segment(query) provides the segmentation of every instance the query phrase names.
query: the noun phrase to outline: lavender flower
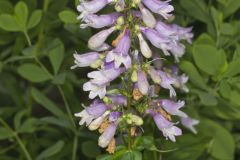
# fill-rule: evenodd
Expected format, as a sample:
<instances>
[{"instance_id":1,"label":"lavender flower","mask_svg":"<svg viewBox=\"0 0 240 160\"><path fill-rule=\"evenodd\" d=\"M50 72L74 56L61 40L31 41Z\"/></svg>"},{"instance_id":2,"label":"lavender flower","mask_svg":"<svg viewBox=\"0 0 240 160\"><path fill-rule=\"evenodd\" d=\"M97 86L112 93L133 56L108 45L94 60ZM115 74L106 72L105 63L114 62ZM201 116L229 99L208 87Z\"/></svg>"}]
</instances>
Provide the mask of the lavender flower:
<instances>
[{"instance_id":1,"label":"lavender flower","mask_svg":"<svg viewBox=\"0 0 240 160\"><path fill-rule=\"evenodd\" d=\"M101 48L104 44L104 43L108 37L115 29L115 27L111 27L111 28L104 30L96 34L89 39L88 43L88 47L93 50L95 50Z\"/></svg>"},{"instance_id":2,"label":"lavender flower","mask_svg":"<svg viewBox=\"0 0 240 160\"><path fill-rule=\"evenodd\" d=\"M144 4L145 5L153 12L159 14L165 18L166 19L170 18L172 16L171 12L174 10L173 6L172 6L168 4L171 0L168 0L163 2L159 0L142 0L142 1Z\"/></svg>"},{"instance_id":3,"label":"lavender flower","mask_svg":"<svg viewBox=\"0 0 240 160\"><path fill-rule=\"evenodd\" d=\"M177 67L173 67L169 70L168 68L164 67L165 61L160 60L159 49L163 52L164 56L173 56L178 63L185 52L185 47L182 42L184 40L190 43L193 36L191 32L192 28L184 28L177 25L166 24L165 22L155 20L155 14L161 15L163 19L168 19L172 16L173 6L168 3L172 0L163 1L157 0L136 0L132 1L118 0L91 0L87 1L83 0L78 7L78 11L82 14L77 18L81 20L81 28L91 27L97 29L109 27L100 31L91 37L88 42L88 47L94 51L84 54L74 54L75 64L72 68L89 66L98 70L91 71L87 76L91 79L83 85L83 91L89 91L89 98L95 100L91 105L75 115L81 118L79 124L88 126L89 130L98 130L102 134L99 138L98 145L103 148L109 147L105 150L113 154L116 147L114 137L117 132L117 126L122 133L132 131L127 135L132 136L137 136L136 128L143 125L143 119L146 113L151 115L158 128L166 139L176 142L176 136L182 135L182 130L176 126L177 124L172 121L172 116L179 116L183 125L196 133L194 126L200 122L190 118L180 109L185 106L185 101L173 101L176 97L176 92L174 88L188 91L186 84L188 78L185 74L179 75ZM95 14L111 2L115 5L116 12L102 15ZM161 99L158 92L163 88L169 90L169 98ZM112 47L106 41L113 32L118 34L116 39L112 42ZM121 84L113 85L109 84L116 79L122 79ZM150 42L153 46L157 48L151 48ZM148 81L150 77L153 81ZM128 127L127 131L124 127ZM134 42L134 47L131 43Z\"/></svg>"},{"instance_id":4,"label":"lavender flower","mask_svg":"<svg viewBox=\"0 0 240 160\"><path fill-rule=\"evenodd\" d=\"M193 127L198 124L199 124L199 120L196 120L189 117L183 117L182 119L181 117L181 122L185 127L189 129L195 134L197 134L197 130Z\"/></svg>"},{"instance_id":5,"label":"lavender flower","mask_svg":"<svg viewBox=\"0 0 240 160\"><path fill-rule=\"evenodd\" d=\"M107 147L110 142L113 138L115 134L117 128L117 124L115 123L110 124L109 126L99 138L98 143L99 146L103 148Z\"/></svg>"},{"instance_id":6,"label":"lavender flower","mask_svg":"<svg viewBox=\"0 0 240 160\"><path fill-rule=\"evenodd\" d=\"M87 15L84 19L85 24L83 23L79 26L82 28L90 27L95 28L102 28L104 27L113 25L116 21L119 16L119 14L117 13L111 13L113 14L104 15L100 15L100 16L92 14L91 15Z\"/></svg>"},{"instance_id":7,"label":"lavender flower","mask_svg":"<svg viewBox=\"0 0 240 160\"><path fill-rule=\"evenodd\" d=\"M77 6L77 10L81 13L79 17L77 18L80 19L81 19L85 17L86 15L96 13L105 7L108 3L112 2L112 0L96 0L88 1L82 0L82 3L81 1L80 5Z\"/></svg>"},{"instance_id":8,"label":"lavender flower","mask_svg":"<svg viewBox=\"0 0 240 160\"><path fill-rule=\"evenodd\" d=\"M129 55L128 54L130 47L131 42L130 37L129 30L126 30L124 35L118 43L116 48L108 53L106 57L106 62L113 62L114 60L115 68L119 68L121 64L124 64L125 67L128 68L131 66L131 59Z\"/></svg>"},{"instance_id":9,"label":"lavender flower","mask_svg":"<svg viewBox=\"0 0 240 160\"><path fill-rule=\"evenodd\" d=\"M174 142L176 141L175 136L179 136L182 135L182 130L179 128L173 125L175 124L167 120L160 114L153 112L155 111L149 110L148 109L148 114L149 112L152 116L159 130L161 130L163 134L166 138L166 139L170 138L169 139Z\"/></svg>"}]
</instances>

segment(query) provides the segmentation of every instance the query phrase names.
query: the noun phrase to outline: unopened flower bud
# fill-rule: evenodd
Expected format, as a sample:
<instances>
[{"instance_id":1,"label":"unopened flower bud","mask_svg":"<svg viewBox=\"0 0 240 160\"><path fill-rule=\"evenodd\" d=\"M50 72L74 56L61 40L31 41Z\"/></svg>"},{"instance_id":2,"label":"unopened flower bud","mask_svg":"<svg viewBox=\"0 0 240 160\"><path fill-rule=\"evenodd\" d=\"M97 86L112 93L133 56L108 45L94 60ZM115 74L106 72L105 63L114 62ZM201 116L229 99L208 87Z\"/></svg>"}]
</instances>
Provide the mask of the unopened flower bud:
<instances>
[{"instance_id":1,"label":"unopened flower bud","mask_svg":"<svg viewBox=\"0 0 240 160\"><path fill-rule=\"evenodd\" d=\"M111 102L111 100L107 97L105 96L103 99L104 103L106 104L110 104Z\"/></svg>"},{"instance_id":2,"label":"unopened flower bud","mask_svg":"<svg viewBox=\"0 0 240 160\"><path fill-rule=\"evenodd\" d=\"M133 125L134 124L138 126L144 125L143 124L143 119L140 117L136 115L130 115Z\"/></svg>"},{"instance_id":3,"label":"unopened flower bud","mask_svg":"<svg viewBox=\"0 0 240 160\"><path fill-rule=\"evenodd\" d=\"M135 69L132 73L131 78L132 82L134 82L134 83L138 81L138 77L137 72Z\"/></svg>"},{"instance_id":4,"label":"unopened flower bud","mask_svg":"<svg viewBox=\"0 0 240 160\"><path fill-rule=\"evenodd\" d=\"M121 15L117 20L117 25L121 25L120 26L124 24L124 19Z\"/></svg>"},{"instance_id":5,"label":"unopened flower bud","mask_svg":"<svg viewBox=\"0 0 240 160\"><path fill-rule=\"evenodd\" d=\"M100 67L102 64L103 63L101 59L96 60L92 65L91 63L90 67L95 69L96 68Z\"/></svg>"}]
</instances>

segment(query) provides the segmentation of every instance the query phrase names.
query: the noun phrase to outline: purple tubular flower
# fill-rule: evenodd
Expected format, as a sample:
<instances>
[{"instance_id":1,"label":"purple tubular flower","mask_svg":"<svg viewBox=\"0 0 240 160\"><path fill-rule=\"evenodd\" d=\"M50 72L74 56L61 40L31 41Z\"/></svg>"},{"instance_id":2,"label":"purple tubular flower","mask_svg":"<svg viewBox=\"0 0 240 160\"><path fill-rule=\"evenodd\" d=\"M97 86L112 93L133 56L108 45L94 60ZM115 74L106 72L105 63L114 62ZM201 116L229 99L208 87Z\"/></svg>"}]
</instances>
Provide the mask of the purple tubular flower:
<instances>
[{"instance_id":1,"label":"purple tubular flower","mask_svg":"<svg viewBox=\"0 0 240 160\"><path fill-rule=\"evenodd\" d=\"M126 30L124 35L118 43L115 49L109 52L106 57L106 62L113 62L114 60L115 68L119 68L121 64L124 64L125 68L127 68L128 69L131 65L131 58L128 53L130 48L131 42L130 38L130 34L129 30Z\"/></svg>"},{"instance_id":2,"label":"purple tubular flower","mask_svg":"<svg viewBox=\"0 0 240 160\"><path fill-rule=\"evenodd\" d=\"M81 19L85 17L86 15L96 13L105 7L108 3L112 2L112 0L96 0L88 1L82 0L80 4L80 5L77 6L77 10L82 14L77 18L80 19Z\"/></svg>"},{"instance_id":3,"label":"purple tubular flower","mask_svg":"<svg viewBox=\"0 0 240 160\"><path fill-rule=\"evenodd\" d=\"M99 117L106 111L107 111L110 106L106 106L106 104L102 103L94 103L92 104L88 107L85 109L89 114L94 116L94 118L98 118Z\"/></svg>"},{"instance_id":4,"label":"purple tubular flower","mask_svg":"<svg viewBox=\"0 0 240 160\"><path fill-rule=\"evenodd\" d=\"M183 101L174 102L166 99L162 99L164 100L160 100L161 107L163 107L166 111L172 115L177 115L181 117L185 117L186 119L187 115L187 114L179 110L181 108L185 105L185 102Z\"/></svg>"},{"instance_id":5,"label":"purple tubular flower","mask_svg":"<svg viewBox=\"0 0 240 160\"><path fill-rule=\"evenodd\" d=\"M139 7L142 14L142 18L144 23L145 23L147 27L154 28L156 24L157 23L155 18L152 13L148 10L140 3L139 2Z\"/></svg>"},{"instance_id":6,"label":"purple tubular flower","mask_svg":"<svg viewBox=\"0 0 240 160\"><path fill-rule=\"evenodd\" d=\"M143 95L147 95L149 90L149 84L148 82L146 73L140 70L139 70L137 74L138 74L138 78L137 85L140 91Z\"/></svg>"},{"instance_id":7,"label":"purple tubular flower","mask_svg":"<svg viewBox=\"0 0 240 160\"><path fill-rule=\"evenodd\" d=\"M147 6L152 12L159 14L164 18L167 19L171 17L172 16L171 12L174 10L173 6L168 3L172 0L169 0L163 2L158 0L157 0L142 0L142 1L146 7Z\"/></svg>"},{"instance_id":8,"label":"purple tubular flower","mask_svg":"<svg viewBox=\"0 0 240 160\"><path fill-rule=\"evenodd\" d=\"M89 97L90 99L94 99L95 97L99 96L100 99L104 98L104 97L106 94L106 85L101 85L103 86L95 84L90 81L91 82L86 82L83 86L83 90L86 91L90 91Z\"/></svg>"},{"instance_id":9,"label":"purple tubular flower","mask_svg":"<svg viewBox=\"0 0 240 160\"><path fill-rule=\"evenodd\" d=\"M100 15L100 16L92 14L93 15L87 15L84 19L85 24L81 24L80 27L83 28L89 27L96 28L102 28L104 27L113 25L116 21L120 14L118 13L111 13L113 14L104 15Z\"/></svg>"},{"instance_id":10,"label":"purple tubular flower","mask_svg":"<svg viewBox=\"0 0 240 160\"><path fill-rule=\"evenodd\" d=\"M149 109L147 112L151 114L159 130L162 131L163 134L166 138L167 139L169 138L171 141L176 142L175 136L179 136L182 135L182 130L179 128L173 125L175 124L167 120L160 114L156 113L153 111Z\"/></svg>"},{"instance_id":11,"label":"purple tubular flower","mask_svg":"<svg viewBox=\"0 0 240 160\"><path fill-rule=\"evenodd\" d=\"M112 102L114 105L127 106L127 98L125 96L119 95L111 95L107 96Z\"/></svg>"},{"instance_id":12,"label":"purple tubular flower","mask_svg":"<svg viewBox=\"0 0 240 160\"><path fill-rule=\"evenodd\" d=\"M111 27L111 28L101 31L96 34L89 39L88 43L88 47L93 50L94 50L98 49L104 45L104 43L108 37L115 29L115 27Z\"/></svg>"},{"instance_id":13,"label":"purple tubular flower","mask_svg":"<svg viewBox=\"0 0 240 160\"><path fill-rule=\"evenodd\" d=\"M194 126L199 124L199 121L191 118L189 117L183 117L182 119L181 117L181 122L183 125L184 126L189 129L195 134L197 134L197 130L194 128Z\"/></svg>"},{"instance_id":14,"label":"purple tubular flower","mask_svg":"<svg viewBox=\"0 0 240 160\"><path fill-rule=\"evenodd\" d=\"M76 65L70 68L73 69L77 67L85 67L89 66L93 64L100 58L100 54L96 52L89 52L91 53L81 54L74 54L75 62Z\"/></svg>"},{"instance_id":15,"label":"purple tubular flower","mask_svg":"<svg viewBox=\"0 0 240 160\"><path fill-rule=\"evenodd\" d=\"M165 55L169 56L171 54L167 51L171 49L168 44L170 42L168 38L164 36L163 36L156 31L156 30L148 28L141 27L141 30L150 42L156 47L161 49Z\"/></svg>"},{"instance_id":16,"label":"purple tubular flower","mask_svg":"<svg viewBox=\"0 0 240 160\"><path fill-rule=\"evenodd\" d=\"M105 113L108 108L105 104L101 103L100 104L98 100L95 100L92 104L81 112L74 115L77 117L80 117L81 119L79 123L81 125L83 125L85 122L87 127L93 120L94 119L99 117L103 114Z\"/></svg>"},{"instance_id":17,"label":"purple tubular flower","mask_svg":"<svg viewBox=\"0 0 240 160\"><path fill-rule=\"evenodd\" d=\"M99 47L94 49L95 51L100 52L101 51L105 51L111 49L111 46L106 43L105 43Z\"/></svg>"},{"instance_id":18,"label":"purple tubular flower","mask_svg":"<svg viewBox=\"0 0 240 160\"><path fill-rule=\"evenodd\" d=\"M112 122L116 122L121 115L123 113L119 112L111 112L109 116L109 121Z\"/></svg>"},{"instance_id":19,"label":"purple tubular flower","mask_svg":"<svg viewBox=\"0 0 240 160\"><path fill-rule=\"evenodd\" d=\"M172 27L176 32L177 34L178 32L178 39L183 40L187 40L188 43L192 43L192 39L194 35L193 35L192 31L192 27L188 27L188 28L181 27L175 24L173 24Z\"/></svg>"},{"instance_id":20,"label":"purple tubular flower","mask_svg":"<svg viewBox=\"0 0 240 160\"><path fill-rule=\"evenodd\" d=\"M140 48L142 55L146 58L151 58L152 56L152 52L149 46L143 37L141 33L140 33L137 35L139 40Z\"/></svg>"},{"instance_id":21,"label":"purple tubular flower","mask_svg":"<svg viewBox=\"0 0 240 160\"><path fill-rule=\"evenodd\" d=\"M91 78L92 78L91 83L95 84L100 86L108 84L110 82L115 79L125 70L124 68L120 68L116 69L117 68L110 68L112 69L107 69L103 70L105 69L99 71L95 71L88 73L88 77Z\"/></svg>"},{"instance_id":22,"label":"purple tubular flower","mask_svg":"<svg viewBox=\"0 0 240 160\"><path fill-rule=\"evenodd\" d=\"M110 142L114 136L117 128L117 124L113 123L112 122L109 126L99 138L98 143L99 146L103 148L107 147Z\"/></svg>"},{"instance_id":23,"label":"purple tubular flower","mask_svg":"<svg viewBox=\"0 0 240 160\"><path fill-rule=\"evenodd\" d=\"M169 89L170 91L170 97L176 96L176 93L173 87L172 86L176 81L176 79L171 77L170 75L162 71L158 71L159 77L160 75L161 81L160 86L166 89Z\"/></svg>"}]
</instances>

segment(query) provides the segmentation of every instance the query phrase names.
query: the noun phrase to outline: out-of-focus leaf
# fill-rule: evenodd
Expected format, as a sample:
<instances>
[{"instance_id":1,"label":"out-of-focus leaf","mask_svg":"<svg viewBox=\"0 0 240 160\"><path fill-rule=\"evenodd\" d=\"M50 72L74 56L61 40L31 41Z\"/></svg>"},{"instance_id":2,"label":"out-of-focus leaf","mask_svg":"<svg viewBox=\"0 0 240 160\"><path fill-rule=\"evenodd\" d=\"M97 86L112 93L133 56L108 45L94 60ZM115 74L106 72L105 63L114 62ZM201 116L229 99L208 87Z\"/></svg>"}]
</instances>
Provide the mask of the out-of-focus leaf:
<instances>
[{"instance_id":1,"label":"out-of-focus leaf","mask_svg":"<svg viewBox=\"0 0 240 160\"><path fill-rule=\"evenodd\" d=\"M59 40L56 40L55 43L56 43L53 48L50 49L49 53L49 57L54 70L55 75L57 73L58 73L59 70L63 60L64 56L64 47L63 43Z\"/></svg>"},{"instance_id":2,"label":"out-of-focus leaf","mask_svg":"<svg viewBox=\"0 0 240 160\"><path fill-rule=\"evenodd\" d=\"M32 14L27 24L27 28L30 29L34 27L41 21L42 15L42 11L40 10L35 10Z\"/></svg>"},{"instance_id":3,"label":"out-of-focus leaf","mask_svg":"<svg viewBox=\"0 0 240 160\"><path fill-rule=\"evenodd\" d=\"M200 99L202 104L208 106L216 106L218 103L217 98L211 94L206 92L198 91L196 91Z\"/></svg>"},{"instance_id":4,"label":"out-of-focus leaf","mask_svg":"<svg viewBox=\"0 0 240 160\"><path fill-rule=\"evenodd\" d=\"M59 107L50 100L42 93L36 89L34 87L31 91L32 95L36 102L37 102L42 105L42 106L53 114L60 118L62 118L66 119L67 116L64 113L60 108L59 110Z\"/></svg>"},{"instance_id":5,"label":"out-of-focus leaf","mask_svg":"<svg viewBox=\"0 0 240 160\"><path fill-rule=\"evenodd\" d=\"M209 131L204 134L211 136L213 138L209 146L208 145L208 150L212 156L213 156L218 159L229 160L233 160L234 158L234 150L235 146L233 138L229 132L230 131L228 131L220 125L210 120L202 120L201 130L204 131Z\"/></svg>"},{"instance_id":6,"label":"out-of-focus leaf","mask_svg":"<svg viewBox=\"0 0 240 160\"><path fill-rule=\"evenodd\" d=\"M87 142L83 142L81 146L82 153L87 157L92 158L98 157L96 156L100 155L101 152L98 145L97 146L96 142L90 141L85 141Z\"/></svg>"},{"instance_id":7,"label":"out-of-focus leaf","mask_svg":"<svg viewBox=\"0 0 240 160\"><path fill-rule=\"evenodd\" d=\"M128 150L121 158L121 160L142 160L142 153L138 151L130 150Z\"/></svg>"},{"instance_id":8,"label":"out-of-focus leaf","mask_svg":"<svg viewBox=\"0 0 240 160\"><path fill-rule=\"evenodd\" d=\"M218 51L217 49L212 46L206 45L195 45L193 50L193 54L194 60L198 67L203 71L211 75L213 75L217 74L224 65L225 61L226 61L226 57L223 50Z\"/></svg>"},{"instance_id":9,"label":"out-of-focus leaf","mask_svg":"<svg viewBox=\"0 0 240 160\"><path fill-rule=\"evenodd\" d=\"M194 43L194 45L199 45L200 44L201 45L202 44L214 46L216 45L215 42L211 36L205 33L203 33L203 34L198 37L198 38Z\"/></svg>"},{"instance_id":10,"label":"out-of-focus leaf","mask_svg":"<svg viewBox=\"0 0 240 160\"><path fill-rule=\"evenodd\" d=\"M196 86L205 90L207 89L207 87L203 79L195 67L192 63L187 61L183 61L182 63L181 61L180 67L183 71L187 73L190 79Z\"/></svg>"},{"instance_id":11,"label":"out-of-focus leaf","mask_svg":"<svg viewBox=\"0 0 240 160\"><path fill-rule=\"evenodd\" d=\"M42 69L38 66L34 64L32 64L28 63L30 64L25 64L21 65L18 69L18 73L24 78L32 82L43 82L51 79L51 77Z\"/></svg>"},{"instance_id":12,"label":"out-of-focus leaf","mask_svg":"<svg viewBox=\"0 0 240 160\"><path fill-rule=\"evenodd\" d=\"M10 2L7 0L1 0L0 3L0 14L4 13L8 13L9 14L13 12L13 7L11 3L12 2Z\"/></svg>"},{"instance_id":13,"label":"out-of-focus leaf","mask_svg":"<svg viewBox=\"0 0 240 160\"><path fill-rule=\"evenodd\" d=\"M54 155L60 152L64 146L65 142L64 144L64 141L60 141L62 140L59 141L45 150L37 156L36 160L43 160L49 158Z\"/></svg>"},{"instance_id":14,"label":"out-of-focus leaf","mask_svg":"<svg viewBox=\"0 0 240 160\"><path fill-rule=\"evenodd\" d=\"M2 127L0 127L0 140L2 140L7 139L13 137L13 133L7 129Z\"/></svg>"},{"instance_id":15,"label":"out-of-focus leaf","mask_svg":"<svg viewBox=\"0 0 240 160\"><path fill-rule=\"evenodd\" d=\"M224 4L223 2L224 6L223 13L225 18L236 12L240 7L240 1L236 0L226 0Z\"/></svg>"},{"instance_id":16,"label":"out-of-focus leaf","mask_svg":"<svg viewBox=\"0 0 240 160\"><path fill-rule=\"evenodd\" d=\"M15 15L16 21L21 28L23 30L27 29L26 28L28 17L28 9L26 4L22 1L21 1L17 3L14 9L15 13Z\"/></svg>"},{"instance_id":17,"label":"out-of-focus leaf","mask_svg":"<svg viewBox=\"0 0 240 160\"><path fill-rule=\"evenodd\" d=\"M228 99L229 97L230 99L230 94L228 93L231 93L231 87L226 81L222 81L220 84L220 90L219 90L221 94L223 97Z\"/></svg>"},{"instance_id":18,"label":"out-of-focus leaf","mask_svg":"<svg viewBox=\"0 0 240 160\"><path fill-rule=\"evenodd\" d=\"M78 23L77 16L78 15L74 12L69 10L66 10L59 13L59 15L60 19L65 23Z\"/></svg>"},{"instance_id":19,"label":"out-of-focus leaf","mask_svg":"<svg viewBox=\"0 0 240 160\"><path fill-rule=\"evenodd\" d=\"M66 73L62 73L60 74L55 76L52 82L54 84L60 85L64 84L64 83L66 79Z\"/></svg>"},{"instance_id":20,"label":"out-of-focus leaf","mask_svg":"<svg viewBox=\"0 0 240 160\"><path fill-rule=\"evenodd\" d=\"M209 14L208 8L204 0L181 0L180 3L182 7L186 10L189 15L190 16L194 17L194 18L206 23L208 22Z\"/></svg>"},{"instance_id":21,"label":"out-of-focus leaf","mask_svg":"<svg viewBox=\"0 0 240 160\"><path fill-rule=\"evenodd\" d=\"M236 74L240 74L240 68L239 70L240 62L239 60L235 60L231 62L228 67L226 71L223 75L220 76L223 78L232 77L238 75Z\"/></svg>"},{"instance_id":22,"label":"out-of-focus leaf","mask_svg":"<svg viewBox=\"0 0 240 160\"><path fill-rule=\"evenodd\" d=\"M0 16L0 28L1 28L7 31L12 31L14 32L21 31L21 29L17 22L16 21L13 16L7 14L3 14L1 15Z\"/></svg>"},{"instance_id":23,"label":"out-of-focus leaf","mask_svg":"<svg viewBox=\"0 0 240 160\"><path fill-rule=\"evenodd\" d=\"M24 122L23 123L19 128L17 131L17 132L22 133L32 133L36 130L38 125L39 125L39 120L35 118L29 118Z\"/></svg>"},{"instance_id":24,"label":"out-of-focus leaf","mask_svg":"<svg viewBox=\"0 0 240 160\"><path fill-rule=\"evenodd\" d=\"M22 119L25 114L26 116L27 111L26 110L22 110L18 112L14 117L14 128L17 130L21 125Z\"/></svg>"}]
</instances>

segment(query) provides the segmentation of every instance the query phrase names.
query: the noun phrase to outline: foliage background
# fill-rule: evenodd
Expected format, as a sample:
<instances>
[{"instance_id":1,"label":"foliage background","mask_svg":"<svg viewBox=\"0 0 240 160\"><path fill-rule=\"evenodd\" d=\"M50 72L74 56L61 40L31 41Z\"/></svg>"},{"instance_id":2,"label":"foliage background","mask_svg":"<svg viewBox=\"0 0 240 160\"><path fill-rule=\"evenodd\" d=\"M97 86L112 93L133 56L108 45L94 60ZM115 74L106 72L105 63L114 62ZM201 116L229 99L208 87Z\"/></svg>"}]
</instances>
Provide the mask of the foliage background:
<instances>
[{"instance_id":1,"label":"foliage background","mask_svg":"<svg viewBox=\"0 0 240 160\"><path fill-rule=\"evenodd\" d=\"M88 50L86 46L87 40L96 31L88 29L81 30L76 19L77 13L75 7L80 2L72 0L0 0L0 160L23 160L27 159L48 160L80 159L84 160L93 159L104 160L113 159L156 160L160 159L175 160L240 160L240 34L240 0L173 0L176 11L174 22L184 26L193 26L195 37L192 46L187 46L187 52L180 64L180 68L189 75L190 79L189 85L190 89L190 94L179 96L187 101L186 112L201 122L197 127L199 132L196 136L184 129L184 135L178 138L177 143L170 143L163 138L153 123L147 119L145 123L145 132L143 137L138 137L133 150L129 151L119 147L115 155L101 155L105 152L97 147L98 133L90 132L84 127L79 127L73 113L82 110L81 103L88 103L87 93L82 93L82 85L86 80L87 69L69 70L73 63L72 54L76 51L83 53Z\"/></svg>"}]
</instances>

